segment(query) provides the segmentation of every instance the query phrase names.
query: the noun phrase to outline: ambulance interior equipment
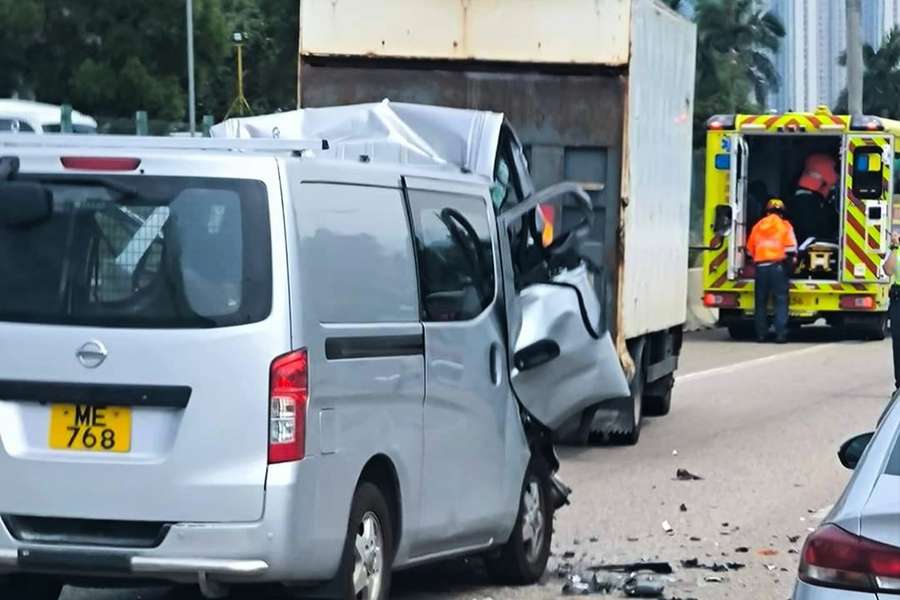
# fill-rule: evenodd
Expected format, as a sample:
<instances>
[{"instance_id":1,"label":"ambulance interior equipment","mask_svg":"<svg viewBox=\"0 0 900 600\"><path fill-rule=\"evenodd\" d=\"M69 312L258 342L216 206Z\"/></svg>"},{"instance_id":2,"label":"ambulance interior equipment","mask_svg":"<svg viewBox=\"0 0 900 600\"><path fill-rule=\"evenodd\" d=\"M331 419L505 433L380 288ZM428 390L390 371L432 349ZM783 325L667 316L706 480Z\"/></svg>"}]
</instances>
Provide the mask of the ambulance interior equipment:
<instances>
[{"instance_id":1,"label":"ambulance interior equipment","mask_svg":"<svg viewBox=\"0 0 900 600\"><path fill-rule=\"evenodd\" d=\"M783 198L787 207L787 217L796 229L803 230L795 222L796 218L791 210L793 197L798 188L798 182L803 174L806 158L814 154L823 154L834 158L836 169L840 172L841 156L840 152L842 138L838 135L799 135L789 138L761 134L743 136L748 152L747 185L747 201L744 207L747 226L744 231L745 239L738 241L743 247L753 225L763 217L767 200L771 197ZM813 237L798 240L798 259L792 279L835 280L839 277L839 236L841 221L840 179L826 198L826 207L833 215L835 237L821 239ZM753 277L752 261L748 257L740 274L745 277Z\"/></svg>"}]
</instances>

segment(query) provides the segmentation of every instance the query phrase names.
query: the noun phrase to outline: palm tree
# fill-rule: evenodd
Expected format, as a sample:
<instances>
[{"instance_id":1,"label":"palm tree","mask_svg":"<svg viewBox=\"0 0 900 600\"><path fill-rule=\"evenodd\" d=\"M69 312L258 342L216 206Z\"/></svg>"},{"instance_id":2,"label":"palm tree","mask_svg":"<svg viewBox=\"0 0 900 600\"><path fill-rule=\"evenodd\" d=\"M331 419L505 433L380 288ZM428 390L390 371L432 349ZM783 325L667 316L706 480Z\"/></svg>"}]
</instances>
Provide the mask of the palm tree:
<instances>
[{"instance_id":1,"label":"palm tree","mask_svg":"<svg viewBox=\"0 0 900 600\"><path fill-rule=\"evenodd\" d=\"M765 106L769 92L778 88L780 81L771 57L779 50L780 41L785 35L784 25L773 12L758 10L756 0L698 0L695 7L698 30L698 93L703 101L704 92L716 95L726 89L731 106L726 107L735 112L746 106L750 90L760 108Z\"/></svg>"},{"instance_id":2,"label":"palm tree","mask_svg":"<svg viewBox=\"0 0 900 600\"><path fill-rule=\"evenodd\" d=\"M868 114L896 118L900 115L900 28L894 28L885 38L878 50L867 44L863 48L863 63L864 67L863 86L863 113ZM843 114L848 110L847 101L847 89L841 93L835 110ZM839 59L839 64L846 65L847 57L845 52Z\"/></svg>"}]
</instances>

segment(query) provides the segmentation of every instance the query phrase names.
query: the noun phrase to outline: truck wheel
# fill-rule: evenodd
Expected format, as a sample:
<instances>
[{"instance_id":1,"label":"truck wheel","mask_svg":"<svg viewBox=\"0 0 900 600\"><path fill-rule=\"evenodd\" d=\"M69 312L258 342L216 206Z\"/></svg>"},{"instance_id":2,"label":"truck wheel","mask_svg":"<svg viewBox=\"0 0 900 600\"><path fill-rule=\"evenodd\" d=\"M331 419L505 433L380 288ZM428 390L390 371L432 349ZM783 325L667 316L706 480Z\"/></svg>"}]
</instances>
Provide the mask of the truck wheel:
<instances>
[{"instance_id":1,"label":"truck wheel","mask_svg":"<svg viewBox=\"0 0 900 600\"><path fill-rule=\"evenodd\" d=\"M392 518L386 501L380 489L374 484L364 481L359 484L353 499L342 561L341 572L343 592L342 597L348 600L387 600L390 594L391 572L393 553L393 539Z\"/></svg>"},{"instance_id":2,"label":"truck wheel","mask_svg":"<svg viewBox=\"0 0 900 600\"><path fill-rule=\"evenodd\" d=\"M658 381L653 383L653 391L645 394L643 410L644 414L651 416L663 416L669 414L671 407L671 400L674 384L674 374L669 374Z\"/></svg>"},{"instance_id":3,"label":"truck wheel","mask_svg":"<svg viewBox=\"0 0 900 600\"><path fill-rule=\"evenodd\" d=\"M553 514L547 480L548 475L541 459L533 458L526 472L520 496L519 512L514 529L509 539L499 552L486 557L486 565L490 574L498 583L510 585L528 585L537 582L545 571L549 559L553 530Z\"/></svg>"},{"instance_id":4,"label":"truck wheel","mask_svg":"<svg viewBox=\"0 0 900 600\"><path fill-rule=\"evenodd\" d=\"M636 364L636 371L633 377L630 385L631 397L630 409L626 419L631 425L631 429L627 431L622 431L614 432L610 435L610 439L614 442L623 445L635 445L639 442L643 419L644 403L645 397L644 392L645 384L644 379L645 375L643 363L643 358Z\"/></svg>"},{"instance_id":5,"label":"truck wheel","mask_svg":"<svg viewBox=\"0 0 900 600\"><path fill-rule=\"evenodd\" d=\"M729 336L733 339L743 341L754 339L755 335L755 330L752 323L738 323L736 324L728 325L727 330L728 328Z\"/></svg>"},{"instance_id":6,"label":"truck wheel","mask_svg":"<svg viewBox=\"0 0 900 600\"><path fill-rule=\"evenodd\" d=\"M36 600L58 600L62 590L62 583L45 576L19 575L12 575L5 577L0 577L0 598Z\"/></svg>"}]
</instances>

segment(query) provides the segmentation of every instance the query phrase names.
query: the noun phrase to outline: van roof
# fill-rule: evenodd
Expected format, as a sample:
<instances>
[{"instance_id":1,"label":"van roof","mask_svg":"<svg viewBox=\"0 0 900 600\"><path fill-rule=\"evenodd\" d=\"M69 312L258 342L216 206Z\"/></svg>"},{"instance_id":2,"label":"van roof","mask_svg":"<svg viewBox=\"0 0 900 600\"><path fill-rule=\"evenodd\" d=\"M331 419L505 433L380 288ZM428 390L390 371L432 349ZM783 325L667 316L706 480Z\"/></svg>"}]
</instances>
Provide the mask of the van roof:
<instances>
[{"instance_id":1,"label":"van roof","mask_svg":"<svg viewBox=\"0 0 900 600\"><path fill-rule=\"evenodd\" d=\"M61 106L39 102L17 99L0 99L0 116L8 117L9 116L33 121L43 125L59 124L61 120ZM93 118L73 109L72 114L72 120L74 124L96 127L97 123Z\"/></svg>"},{"instance_id":2,"label":"van roof","mask_svg":"<svg viewBox=\"0 0 900 600\"><path fill-rule=\"evenodd\" d=\"M490 179L475 173L469 173L455 165L399 160L396 155L386 156L384 152L368 154L349 154L344 147L332 148L327 140L288 140L257 138L252 139L161 137L148 136L55 134L46 136L36 136L17 134L0 134L0 154L44 155L57 153L62 156L126 156L140 158L148 156L171 156L174 151L189 160L191 156L208 159L211 154L220 154L231 161L245 156L266 156L309 165L315 163L333 169L353 167L354 172L366 171L381 176L398 175L484 184Z\"/></svg>"}]
</instances>

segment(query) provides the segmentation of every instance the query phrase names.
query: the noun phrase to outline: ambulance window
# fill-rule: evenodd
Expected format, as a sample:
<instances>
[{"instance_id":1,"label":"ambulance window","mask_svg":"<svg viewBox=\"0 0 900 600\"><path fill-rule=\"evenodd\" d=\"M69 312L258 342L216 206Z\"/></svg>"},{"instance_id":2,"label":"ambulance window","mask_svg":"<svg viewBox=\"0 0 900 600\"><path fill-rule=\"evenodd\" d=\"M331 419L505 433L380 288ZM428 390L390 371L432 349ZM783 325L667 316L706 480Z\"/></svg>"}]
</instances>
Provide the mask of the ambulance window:
<instances>
[{"instance_id":1,"label":"ambulance window","mask_svg":"<svg viewBox=\"0 0 900 600\"><path fill-rule=\"evenodd\" d=\"M863 199L878 199L882 197L885 185L883 175L883 156L881 148L876 146L858 147L854 152L853 183L853 191L856 197Z\"/></svg>"}]
</instances>

